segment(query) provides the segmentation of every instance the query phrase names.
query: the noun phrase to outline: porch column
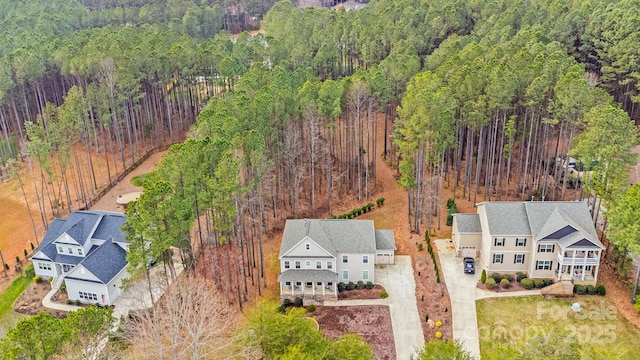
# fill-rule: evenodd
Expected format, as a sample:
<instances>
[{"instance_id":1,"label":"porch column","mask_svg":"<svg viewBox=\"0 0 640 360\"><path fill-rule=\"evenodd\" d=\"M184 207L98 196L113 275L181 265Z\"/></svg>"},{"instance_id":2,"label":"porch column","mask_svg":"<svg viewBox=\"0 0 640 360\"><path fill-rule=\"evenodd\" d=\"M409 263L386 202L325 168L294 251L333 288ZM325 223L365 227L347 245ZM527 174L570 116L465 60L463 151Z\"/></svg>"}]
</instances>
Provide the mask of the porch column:
<instances>
[{"instance_id":1,"label":"porch column","mask_svg":"<svg viewBox=\"0 0 640 360\"><path fill-rule=\"evenodd\" d=\"M587 261L588 251L584 251L583 262L583 269L581 277L581 280L584 281L586 270L586 265Z\"/></svg>"},{"instance_id":2,"label":"porch column","mask_svg":"<svg viewBox=\"0 0 640 360\"><path fill-rule=\"evenodd\" d=\"M284 294L283 293L283 284L284 283L280 282L280 295Z\"/></svg>"},{"instance_id":3,"label":"porch column","mask_svg":"<svg viewBox=\"0 0 640 360\"><path fill-rule=\"evenodd\" d=\"M322 282L322 293L323 297L325 296L325 292L326 288L325 282Z\"/></svg>"},{"instance_id":4,"label":"porch column","mask_svg":"<svg viewBox=\"0 0 640 360\"><path fill-rule=\"evenodd\" d=\"M337 299L337 291L338 285L337 287L337 282L334 282L334 295Z\"/></svg>"},{"instance_id":5,"label":"porch column","mask_svg":"<svg viewBox=\"0 0 640 360\"><path fill-rule=\"evenodd\" d=\"M594 282L597 282L598 271L599 269L599 264L595 266L594 278Z\"/></svg>"},{"instance_id":6,"label":"porch column","mask_svg":"<svg viewBox=\"0 0 640 360\"><path fill-rule=\"evenodd\" d=\"M317 282L313 283L312 284L312 296L315 296L315 287L317 283Z\"/></svg>"},{"instance_id":7,"label":"porch column","mask_svg":"<svg viewBox=\"0 0 640 360\"><path fill-rule=\"evenodd\" d=\"M291 284L291 294L292 296L295 295L295 282L292 281Z\"/></svg>"},{"instance_id":8,"label":"porch column","mask_svg":"<svg viewBox=\"0 0 640 360\"><path fill-rule=\"evenodd\" d=\"M576 250L573 250L572 254L572 258L571 275L571 279L573 279L575 268Z\"/></svg>"}]
</instances>

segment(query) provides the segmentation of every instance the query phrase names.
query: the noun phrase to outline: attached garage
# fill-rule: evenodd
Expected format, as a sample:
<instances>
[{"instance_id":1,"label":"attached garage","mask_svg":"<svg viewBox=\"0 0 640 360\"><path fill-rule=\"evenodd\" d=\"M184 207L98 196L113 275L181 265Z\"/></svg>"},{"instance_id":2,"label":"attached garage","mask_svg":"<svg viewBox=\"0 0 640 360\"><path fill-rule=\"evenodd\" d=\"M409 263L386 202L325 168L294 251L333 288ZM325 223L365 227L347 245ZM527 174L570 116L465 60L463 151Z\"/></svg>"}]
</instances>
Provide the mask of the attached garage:
<instances>
[{"instance_id":1,"label":"attached garage","mask_svg":"<svg viewBox=\"0 0 640 360\"><path fill-rule=\"evenodd\" d=\"M376 249L376 253L375 264L395 264L394 253L396 249L394 235L392 230L375 230Z\"/></svg>"},{"instance_id":2,"label":"attached garage","mask_svg":"<svg viewBox=\"0 0 640 360\"><path fill-rule=\"evenodd\" d=\"M453 216L452 236L457 256L460 257L478 257L478 251L480 248L482 237L480 222L479 218L477 214L462 214L458 213Z\"/></svg>"}]
</instances>

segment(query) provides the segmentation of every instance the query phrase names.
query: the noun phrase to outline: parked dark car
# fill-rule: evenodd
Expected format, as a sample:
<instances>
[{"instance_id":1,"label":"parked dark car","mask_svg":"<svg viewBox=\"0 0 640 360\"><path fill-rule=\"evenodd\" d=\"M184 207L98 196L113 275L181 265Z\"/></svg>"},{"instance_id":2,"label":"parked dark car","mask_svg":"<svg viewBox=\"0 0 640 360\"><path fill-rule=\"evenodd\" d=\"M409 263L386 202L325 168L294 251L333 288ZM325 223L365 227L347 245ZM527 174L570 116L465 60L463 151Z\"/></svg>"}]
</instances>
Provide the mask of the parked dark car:
<instances>
[{"instance_id":1,"label":"parked dark car","mask_svg":"<svg viewBox=\"0 0 640 360\"><path fill-rule=\"evenodd\" d=\"M464 272L470 274L475 274L474 259L470 257L466 257L463 259L464 267Z\"/></svg>"}]
</instances>

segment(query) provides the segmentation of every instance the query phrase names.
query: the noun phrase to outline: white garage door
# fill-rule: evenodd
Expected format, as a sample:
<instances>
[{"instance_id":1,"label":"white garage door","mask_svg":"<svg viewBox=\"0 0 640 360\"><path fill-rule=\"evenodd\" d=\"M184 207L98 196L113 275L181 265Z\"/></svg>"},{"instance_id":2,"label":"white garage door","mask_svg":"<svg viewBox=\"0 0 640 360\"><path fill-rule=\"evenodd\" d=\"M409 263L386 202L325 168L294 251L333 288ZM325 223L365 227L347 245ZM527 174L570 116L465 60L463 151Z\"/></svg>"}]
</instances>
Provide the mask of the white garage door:
<instances>
[{"instance_id":1,"label":"white garage door","mask_svg":"<svg viewBox=\"0 0 640 360\"><path fill-rule=\"evenodd\" d=\"M386 254L378 253L376 259L376 263L379 264L390 264L391 262L391 258L390 254Z\"/></svg>"},{"instance_id":2,"label":"white garage door","mask_svg":"<svg viewBox=\"0 0 640 360\"><path fill-rule=\"evenodd\" d=\"M476 251L475 247L466 247L461 249L461 256L464 257L470 257L475 258L476 256Z\"/></svg>"}]
</instances>

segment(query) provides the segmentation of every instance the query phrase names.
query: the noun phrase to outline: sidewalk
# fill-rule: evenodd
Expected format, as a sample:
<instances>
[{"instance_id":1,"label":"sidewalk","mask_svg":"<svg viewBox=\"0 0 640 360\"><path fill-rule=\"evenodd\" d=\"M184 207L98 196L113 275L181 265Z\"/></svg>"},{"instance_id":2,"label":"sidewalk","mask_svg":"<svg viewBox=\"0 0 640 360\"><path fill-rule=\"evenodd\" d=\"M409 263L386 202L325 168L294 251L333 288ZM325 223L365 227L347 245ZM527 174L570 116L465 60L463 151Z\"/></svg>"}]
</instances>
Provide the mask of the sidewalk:
<instances>
[{"instance_id":1,"label":"sidewalk","mask_svg":"<svg viewBox=\"0 0 640 360\"><path fill-rule=\"evenodd\" d=\"M77 310L81 308L80 306L71 305L67 304L62 304L51 301L51 297L59 290L54 288L47 293L47 295L43 298L42 303L44 307L56 310L66 311L68 312Z\"/></svg>"}]
</instances>

